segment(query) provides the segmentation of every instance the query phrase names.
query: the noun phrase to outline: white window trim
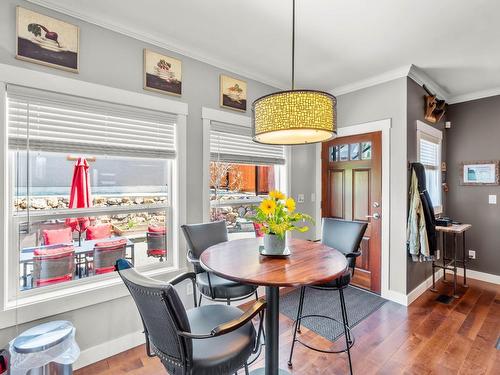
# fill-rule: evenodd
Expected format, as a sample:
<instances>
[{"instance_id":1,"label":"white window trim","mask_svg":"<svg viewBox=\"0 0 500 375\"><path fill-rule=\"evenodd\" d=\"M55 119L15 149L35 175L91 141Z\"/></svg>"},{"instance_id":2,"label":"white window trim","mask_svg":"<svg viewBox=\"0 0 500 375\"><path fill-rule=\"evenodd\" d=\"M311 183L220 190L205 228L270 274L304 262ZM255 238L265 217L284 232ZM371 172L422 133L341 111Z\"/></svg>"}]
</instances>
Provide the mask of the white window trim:
<instances>
[{"instance_id":1,"label":"white window trim","mask_svg":"<svg viewBox=\"0 0 500 375\"><path fill-rule=\"evenodd\" d=\"M38 294L9 301L8 280L8 253L9 245L8 226L11 219L9 215L8 162L8 149L6 99L6 84L13 84L120 104L171 113L177 115L176 128L176 142L177 156L173 170L172 202L170 207L173 219L171 223L173 230L173 247L178 251L171 267L157 266L153 269L148 269L144 274L165 279L172 277L186 270L185 263L180 261L186 257L185 244L181 236L180 225L185 223L186 205L186 129L188 109L187 103L151 95L124 90L4 64L0 64L0 130L2 142L0 142L0 197L0 211L3 223L0 227L0 299L1 303L0 314L0 329L56 314L127 296L128 294L118 275L112 274L96 276L67 287L63 285L46 287Z\"/></svg>"},{"instance_id":2,"label":"white window trim","mask_svg":"<svg viewBox=\"0 0 500 375\"><path fill-rule=\"evenodd\" d=\"M437 143L439 146L438 173L438 183L440 195L440 199L441 205L433 207L436 215L443 214L443 205L442 180L441 170L442 154L442 143L443 135L442 131L419 120L416 121L417 129L417 160L420 161L420 143L421 139L427 139L428 141Z\"/></svg>"},{"instance_id":3,"label":"white window trim","mask_svg":"<svg viewBox=\"0 0 500 375\"><path fill-rule=\"evenodd\" d=\"M209 183L210 179L209 173L210 167L210 125L212 121L220 122L242 126L250 128L252 124L252 120L251 117L206 107L202 107L203 133L203 210L203 221L205 222L209 221L210 215L210 201L208 198L210 195ZM280 185L285 187L283 192L287 195L290 191L290 180L289 176L291 175L290 156L290 147L285 147L285 170L280 179Z\"/></svg>"}]
</instances>

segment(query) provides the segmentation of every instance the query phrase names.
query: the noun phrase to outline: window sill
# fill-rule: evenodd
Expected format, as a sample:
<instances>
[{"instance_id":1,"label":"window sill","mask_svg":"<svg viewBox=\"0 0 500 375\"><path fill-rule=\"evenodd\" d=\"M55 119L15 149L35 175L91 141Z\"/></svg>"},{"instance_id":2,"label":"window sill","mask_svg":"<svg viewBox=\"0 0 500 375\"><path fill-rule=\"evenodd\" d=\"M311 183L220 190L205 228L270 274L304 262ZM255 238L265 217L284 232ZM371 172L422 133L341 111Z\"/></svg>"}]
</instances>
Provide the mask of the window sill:
<instances>
[{"instance_id":1,"label":"window sill","mask_svg":"<svg viewBox=\"0 0 500 375\"><path fill-rule=\"evenodd\" d=\"M0 312L0 329L8 327L53 315L109 301L127 296L128 292L117 274L102 276L97 280L61 288L56 290L52 290L27 296L19 296L19 298L8 301L4 304L4 311ZM173 266L166 268L157 268L142 272L143 274L152 277L160 277L166 280L188 270L187 269Z\"/></svg>"}]
</instances>

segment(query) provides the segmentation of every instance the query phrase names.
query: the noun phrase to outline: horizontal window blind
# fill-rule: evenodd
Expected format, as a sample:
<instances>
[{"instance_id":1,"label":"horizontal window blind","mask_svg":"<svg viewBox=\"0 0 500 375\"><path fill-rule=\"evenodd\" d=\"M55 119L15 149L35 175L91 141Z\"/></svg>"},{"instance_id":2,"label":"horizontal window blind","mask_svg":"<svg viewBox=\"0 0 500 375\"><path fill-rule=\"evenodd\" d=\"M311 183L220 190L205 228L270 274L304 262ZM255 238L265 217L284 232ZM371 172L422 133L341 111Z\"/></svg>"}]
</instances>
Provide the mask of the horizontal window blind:
<instances>
[{"instance_id":1,"label":"horizontal window blind","mask_svg":"<svg viewBox=\"0 0 500 375\"><path fill-rule=\"evenodd\" d=\"M211 161L217 161L247 164L267 165L278 164L285 164L285 151L284 146L274 145L268 145L256 143L252 140L251 129L247 127L236 125L217 122L212 121L210 127L210 143Z\"/></svg>"},{"instance_id":2,"label":"horizontal window blind","mask_svg":"<svg viewBox=\"0 0 500 375\"><path fill-rule=\"evenodd\" d=\"M423 138L420 138L420 162L428 168L439 168L439 143L433 142Z\"/></svg>"},{"instance_id":3,"label":"horizontal window blind","mask_svg":"<svg viewBox=\"0 0 500 375\"><path fill-rule=\"evenodd\" d=\"M175 115L99 101L11 85L7 86L8 109L8 125L9 147L14 148L86 154L102 154L156 158L174 158L176 154L175 149Z\"/></svg>"}]
</instances>

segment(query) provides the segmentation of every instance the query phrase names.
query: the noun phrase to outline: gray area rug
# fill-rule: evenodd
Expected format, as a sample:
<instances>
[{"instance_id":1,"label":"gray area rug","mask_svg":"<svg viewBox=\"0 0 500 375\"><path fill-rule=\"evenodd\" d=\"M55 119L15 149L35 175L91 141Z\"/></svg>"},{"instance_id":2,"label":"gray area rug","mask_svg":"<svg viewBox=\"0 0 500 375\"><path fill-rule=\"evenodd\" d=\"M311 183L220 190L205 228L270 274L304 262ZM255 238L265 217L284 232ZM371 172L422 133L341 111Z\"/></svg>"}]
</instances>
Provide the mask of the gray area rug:
<instances>
[{"instance_id":1,"label":"gray area rug","mask_svg":"<svg viewBox=\"0 0 500 375\"><path fill-rule=\"evenodd\" d=\"M302 326L306 327L325 338L333 342L343 335L342 316L341 314L339 292L306 288L304 300L303 315L315 314L328 316L337 319L340 323L327 319L314 317L302 319ZM344 291L349 324L351 328L360 322L382 306L387 301L379 296L355 287L349 286ZM295 321L297 312L300 294L300 289L297 289L280 297L280 312Z\"/></svg>"}]
</instances>

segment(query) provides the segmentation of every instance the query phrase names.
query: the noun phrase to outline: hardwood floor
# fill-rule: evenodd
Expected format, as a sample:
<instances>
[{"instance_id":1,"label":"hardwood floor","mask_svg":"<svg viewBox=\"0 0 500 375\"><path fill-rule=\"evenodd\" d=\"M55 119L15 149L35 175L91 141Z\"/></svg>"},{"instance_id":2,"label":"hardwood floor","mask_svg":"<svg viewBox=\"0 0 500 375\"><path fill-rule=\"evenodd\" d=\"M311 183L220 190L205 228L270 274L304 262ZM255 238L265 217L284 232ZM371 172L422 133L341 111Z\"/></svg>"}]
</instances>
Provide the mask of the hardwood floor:
<instances>
[{"instance_id":1,"label":"hardwood floor","mask_svg":"<svg viewBox=\"0 0 500 375\"><path fill-rule=\"evenodd\" d=\"M468 289L460 289L462 296L448 305L436 302L437 294L427 291L408 308L389 302L352 329L357 339L352 352L354 374L500 374L500 351L495 348L497 340L500 336L500 286L470 279ZM146 374L151 375L167 374L157 358L147 358L143 345L130 350L76 371L76 375ZM298 343L294 355L292 374L348 374L346 355L323 354L309 350ZM286 369L292 333L292 320L282 315L280 319L280 362L282 367ZM302 339L324 347L336 347L341 343L333 344L303 327ZM440 292L450 293L450 286L439 282ZM263 363L263 354L252 367L261 367Z\"/></svg>"}]
</instances>

